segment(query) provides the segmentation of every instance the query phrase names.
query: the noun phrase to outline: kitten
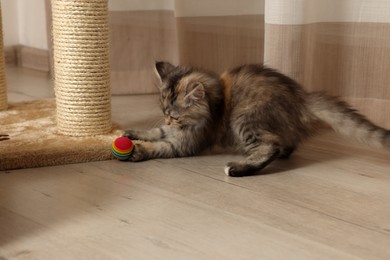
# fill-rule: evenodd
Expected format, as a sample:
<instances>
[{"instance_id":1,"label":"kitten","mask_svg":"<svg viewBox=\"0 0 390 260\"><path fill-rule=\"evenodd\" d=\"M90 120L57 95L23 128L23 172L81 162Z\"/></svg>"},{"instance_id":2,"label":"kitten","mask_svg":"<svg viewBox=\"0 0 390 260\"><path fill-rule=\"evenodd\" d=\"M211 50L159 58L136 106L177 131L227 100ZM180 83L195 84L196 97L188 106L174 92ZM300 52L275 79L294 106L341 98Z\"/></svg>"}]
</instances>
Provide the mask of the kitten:
<instances>
[{"instance_id":1,"label":"kitten","mask_svg":"<svg viewBox=\"0 0 390 260\"><path fill-rule=\"evenodd\" d=\"M135 140L144 140L136 145L135 152L129 161L139 161L157 158L181 157L195 155L213 145L232 146L238 151L246 155L245 159L235 162L229 162L225 168L225 173L229 176L239 177L253 174L265 167L277 158L288 158L300 142L316 131L315 126L318 121L324 121L336 131L346 136L353 136L358 140L377 147L390 148L390 131L377 126L336 98L319 93L306 93L297 82L286 76L263 65L244 65L226 72L220 77L212 72L183 66L175 66L166 62L157 62L155 67L160 80L160 104L165 117L166 125L148 131L126 130L123 135Z\"/></svg>"}]
</instances>

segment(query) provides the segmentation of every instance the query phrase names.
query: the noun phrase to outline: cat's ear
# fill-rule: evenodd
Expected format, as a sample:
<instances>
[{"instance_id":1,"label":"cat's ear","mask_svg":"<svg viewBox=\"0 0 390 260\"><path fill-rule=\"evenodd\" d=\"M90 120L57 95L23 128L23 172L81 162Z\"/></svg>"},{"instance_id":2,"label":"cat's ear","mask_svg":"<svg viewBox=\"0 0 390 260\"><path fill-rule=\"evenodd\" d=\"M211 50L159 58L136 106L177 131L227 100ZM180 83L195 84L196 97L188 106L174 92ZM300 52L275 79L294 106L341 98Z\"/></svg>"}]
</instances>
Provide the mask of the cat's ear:
<instances>
[{"instance_id":1,"label":"cat's ear","mask_svg":"<svg viewBox=\"0 0 390 260\"><path fill-rule=\"evenodd\" d=\"M195 103L205 98L205 89L202 83L198 82L191 82L193 83L188 84L186 88L186 93L184 99L185 104L188 106L190 106Z\"/></svg>"},{"instance_id":2,"label":"cat's ear","mask_svg":"<svg viewBox=\"0 0 390 260\"><path fill-rule=\"evenodd\" d=\"M162 83L166 78L170 71L171 72L175 67L175 66L168 62L159 61L155 63L155 72L159 78Z\"/></svg>"}]
</instances>

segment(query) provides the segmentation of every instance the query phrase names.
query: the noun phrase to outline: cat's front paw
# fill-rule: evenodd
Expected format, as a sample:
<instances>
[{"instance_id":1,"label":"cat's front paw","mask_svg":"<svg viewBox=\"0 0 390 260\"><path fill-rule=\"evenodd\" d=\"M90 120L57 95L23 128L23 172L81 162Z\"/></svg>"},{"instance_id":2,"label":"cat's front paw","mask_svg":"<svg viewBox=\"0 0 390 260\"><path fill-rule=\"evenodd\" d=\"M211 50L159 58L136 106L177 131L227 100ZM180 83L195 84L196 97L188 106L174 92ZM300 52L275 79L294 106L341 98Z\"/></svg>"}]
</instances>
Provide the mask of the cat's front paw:
<instances>
[{"instance_id":1,"label":"cat's front paw","mask_svg":"<svg viewBox=\"0 0 390 260\"><path fill-rule=\"evenodd\" d=\"M122 136L126 137L132 140L141 140L140 136L140 132L138 130L128 129L123 132Z\"/></svg>"},{"instance_id":2,"label":"cat's front paw","mask_svg":"<svg viewBox=\"0 0 390 260\"><path fill-rule=\"evenodd\" d=\"M131 155L128 161L135 162L143 161L148 159L147 153L145 148L144 148L142 144L135 144L135 146Z\"/></svg>"}]
</instances>

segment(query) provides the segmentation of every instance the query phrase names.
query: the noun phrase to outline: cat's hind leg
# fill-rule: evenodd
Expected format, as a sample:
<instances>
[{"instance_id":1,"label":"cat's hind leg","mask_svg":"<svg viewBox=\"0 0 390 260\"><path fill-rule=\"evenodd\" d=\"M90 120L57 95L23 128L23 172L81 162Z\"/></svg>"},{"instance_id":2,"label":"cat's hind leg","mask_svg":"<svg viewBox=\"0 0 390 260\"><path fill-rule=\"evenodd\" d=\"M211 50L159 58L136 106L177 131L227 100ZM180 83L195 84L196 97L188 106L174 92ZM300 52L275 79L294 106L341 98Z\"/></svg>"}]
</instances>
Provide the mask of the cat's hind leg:
<instances>
[{"instance_id":1,"label":"cat's hind leg","mask_svg":"<svg viewBox=\"0 0 390 260\"><path fill-rule=\"evenodd\" d=\"M289 159L292 153L295 151L296 147L294 146L287 146L282 149L281 150L280 154L279 154L278 158L283 159Z\"/></svg>"},{"instance_id":2,"label":"cat's hind leg","mask_svg":"<svg viewBox=\"0 0 390 260\"><path fill-rule=\"evenodd\" d=\"M225 168L225 174L232 177L240 177L252 175L264 168L273 161L278 158L279 154L280 154L280 150L277 146L268 144L261 144L250 152L250 153L247 157L240 161L234 162L229 162Z\"/></svg>"},{"instance_id":3,"label":"cat's hind leg","mask_svg":"<svg viewBox=\"0 0 390 260\"><path fill-rule=\"evenodd\" d=\"M228 176L235 177L241 177L255 174L258 171L262 169L281 155L282 150L279 144L279 137L276 135L267 131L255 130L251 127L243 127L240 131L236 133L236 137L239 143L240 142L243 149L247 157L240 161L234 162L229 162L225 168L225 172Z\"/></svg>"}]
</instances>

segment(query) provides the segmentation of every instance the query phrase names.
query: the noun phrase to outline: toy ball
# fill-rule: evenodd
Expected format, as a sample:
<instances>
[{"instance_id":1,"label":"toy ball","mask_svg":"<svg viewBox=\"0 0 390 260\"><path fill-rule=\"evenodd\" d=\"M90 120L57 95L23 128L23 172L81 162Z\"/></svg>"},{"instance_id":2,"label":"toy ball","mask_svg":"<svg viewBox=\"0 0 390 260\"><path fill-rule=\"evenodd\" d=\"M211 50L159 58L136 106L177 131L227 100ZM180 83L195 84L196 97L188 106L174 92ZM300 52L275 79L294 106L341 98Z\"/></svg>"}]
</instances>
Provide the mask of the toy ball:
<instances>
[{"instance_id":1,"label":"toy ball","mask_svg":"<svg viewBox=\"0 0 390 260\"><path fill-rule=\"evenodd\" d=\"M112 153L116 159L117 158L119 160L125 160L129 159L134 149L134 145L132 141L129 138L125 137L119 137L113 141L112 146Z\"/></svg>"}]
</instances>

